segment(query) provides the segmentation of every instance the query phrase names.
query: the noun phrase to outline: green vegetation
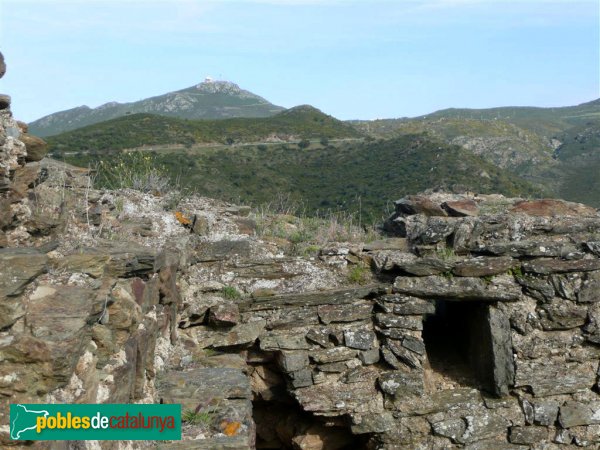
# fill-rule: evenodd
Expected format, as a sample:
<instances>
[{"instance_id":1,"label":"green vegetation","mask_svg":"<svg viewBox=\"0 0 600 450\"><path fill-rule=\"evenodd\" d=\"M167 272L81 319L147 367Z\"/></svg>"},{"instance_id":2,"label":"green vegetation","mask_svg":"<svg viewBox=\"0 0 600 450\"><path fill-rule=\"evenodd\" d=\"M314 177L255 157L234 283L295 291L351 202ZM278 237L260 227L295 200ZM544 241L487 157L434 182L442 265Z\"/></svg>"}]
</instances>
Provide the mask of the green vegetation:
<instances>
[{"instance_id":1,"label":"green vegetation","mask_svg":"<svg viewBox=\"0 0 600 450\"><path fill-rule=\"evenodd\" d=\"M110 161L101 159L96 163L96 184L112 189L130 188L144 192L149 192L159 194L164 194L172 188L173 181L167 169L157 159L155 155L138 152L133 152L129 153L120 153L113 156Z\"/></svg>"},{"instance_id":2,"label":"green vegetation","mask_svg":"<svg viewBox=\"0 0 600 450\"><path fill-rule=\"evenodd\" d=\"M285 214L279 214L267 204L262 206L256 217L258 234L263 237L274 237L287 240L292 244L292 253L301 254L307 254L316 253L322 245L333 242L369 242L381 237L379 233L374 226L367 227L361 225L355 214L340 211L336 212L331 212L326 216L319 217L305 214L299 209L290 207Z\"/></svg>"},{"instance_id":3,"label":"green vegetation","mask_svg":"<svg viewBox=\"0 0 600 450\"><path fill-rule=\"evenodd\" d=\"M48 138L49 151L56 156L66 153L79 152L103 152L152 146L161 146L178 144L190 149L196 143L219 143L231 145L236 143L261 142L273 135L300 139L301 148L307 148L310 144L309 139L320 139L324 136L328 138L360 138L360 133L350 126L309 106L302 106L287 110L271 117L263 118L238 118L215 120L190 120L146 114L135 114L84 127Z\"/></svg>"},{"instance_id":4,"label":"green vegetation","mask_svg":"<svg viewBox=\"0 0 600 450\"><path fill-rule=\"evenodd\" d=\"M421 135L407 135L394 139L382 141L346 143L301 151L296 146L271 145L265 150L256 146L215 148L209 147L193 151L150 153L156 164L164 168L182 188L210 197L252 205L268 204L282 194L296 205L288 212L303 216L313 216L328 219L339 211L353 215L355 224L359 226L379 221L391 211L385 211L389 201L432 188L454 191L470 190L482 193L502 193L506 195L538 196L544 192L530 184L459 147L444 144ZM110 168L119 157L119 153L102 155L87 153L64 156L67 162L85 167L103 160ZM295 239L299 241L304 239L300 233ZM102 188L102 179L97 185Z\"/></svg>"},{"instance_id":5,"label":"green vegetation","mask_svg":"<svg viewBox=\"0 0 600 450\"><path fill-rule=\"evenodd\" d=\"M369 279L370 272L368 268L363 265L355 265L349 270L348 275L348 281L353 284L357 284L362 285L368 283Z\"/></svg>"},{"instance_id":6,"label":"green vegetation","mask_svg":"<svg viewBox=\"0 0 600 450\"><path fill-rule=\"evenodd\" d=\"M214 417L214 413L207 411L196 411L189 409L184 411L182 415L182 422L194 425L198 425L203 424L201 425L209 426L212 422Z\"/></svg>"},{"instance_id":7,"label":"green vegetation","mask_svg":"<svg viewBox=\"0 0 600 450\"><path fill-rule=\"evenodd\" d=\"M445 260L452 260L456 258L456 254L453 248L451 247L445 247L436 251L436 254L440 259Z\"/></svg>"},{"instance_id":8,"label":"green vegetation","mask_svg":"<svg viewBox=\"0 0 600 450\"><path fill-rule=\"evenodd\" d=\"M235 287L231 286L224 286L221 291L221 295L222 294L224 298L231 300L236 300L240 298L241 298L241 294Z\"/></svg>"}]
</instances>

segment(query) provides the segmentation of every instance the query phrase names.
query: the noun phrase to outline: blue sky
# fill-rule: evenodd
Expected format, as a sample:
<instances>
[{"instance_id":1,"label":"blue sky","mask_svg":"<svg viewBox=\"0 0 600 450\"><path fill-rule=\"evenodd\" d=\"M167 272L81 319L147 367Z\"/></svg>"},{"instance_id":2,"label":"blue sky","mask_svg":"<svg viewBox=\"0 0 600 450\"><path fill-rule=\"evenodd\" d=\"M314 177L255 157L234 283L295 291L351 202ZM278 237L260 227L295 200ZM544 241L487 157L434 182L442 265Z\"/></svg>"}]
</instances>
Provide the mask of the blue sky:
<instances>
[{"instance_id":1,"label":"blue sky","mask_svg":"<svg viewBox=\"0 0 600 450\"><path fill-rule=\"evenodd\" d=\"M475 0L370 1L338 0L194 0L64 1L0 0L0 48L7 60L8 72L0 82L0 92L12 95L14 116L28 122L50 113L84 104L93 107L109 101L133 101L194 85L207 76L229 80L284 107L309 103L341 119L415 116L448 107L488 107L510 105L559 106L581 103L600 97L600 17L598 0L531 0L509 1Z\"/></svg>"}]
</instances>

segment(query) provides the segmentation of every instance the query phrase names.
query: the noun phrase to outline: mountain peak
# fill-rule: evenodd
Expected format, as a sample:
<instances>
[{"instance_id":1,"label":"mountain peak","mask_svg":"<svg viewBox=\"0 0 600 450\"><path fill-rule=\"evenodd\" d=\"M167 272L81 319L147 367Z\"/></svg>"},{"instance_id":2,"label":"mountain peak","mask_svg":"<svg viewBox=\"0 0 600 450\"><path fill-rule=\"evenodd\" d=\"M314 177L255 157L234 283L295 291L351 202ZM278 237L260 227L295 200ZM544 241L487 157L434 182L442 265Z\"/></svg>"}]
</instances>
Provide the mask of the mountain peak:
<instances>
[{"instance_id":1,"label":"mountain peak","mask_svg":"<svg viewBox=\"0 0 600 450\"><path fill-rule=\"evenodd\" d=\"M229 81L217 80L207 77L204 81L196 85L184 89L129 103L108 102L94 109L86 108L76 108L58 113L48 115L29 124L31 132L43 137L52 135L123 116L140 113L145 113L190 119L218 119L236 117L270 117L285 109L272 104L263 98L239 87L237 84Z\"/></svg>"},{"instance_id":2,"label":"mountain peak","mask_svg":"<svg viewBox=\"0 0 600 450\"><path fill-rule=\"evenodd\" d=\"M237 94L242 92L241 88L236 84L232 82L223 80L215 80L210 77L206 77L204 81L196 85L195 88L200 91L207 93L216 93Z\"/></svg>"}]
</instances>

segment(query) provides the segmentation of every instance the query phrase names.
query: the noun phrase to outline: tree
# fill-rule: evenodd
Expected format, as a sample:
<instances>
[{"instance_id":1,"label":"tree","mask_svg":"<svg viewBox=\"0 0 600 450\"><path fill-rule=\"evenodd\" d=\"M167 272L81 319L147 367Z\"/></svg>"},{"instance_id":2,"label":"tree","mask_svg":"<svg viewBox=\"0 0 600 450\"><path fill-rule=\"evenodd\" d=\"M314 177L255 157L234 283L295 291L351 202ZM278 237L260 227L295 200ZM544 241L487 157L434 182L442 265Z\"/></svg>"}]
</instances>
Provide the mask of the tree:
<instances>
[{"instance_id":1,"label":"tree","mask_svg":"<svg viewBox=\"0 0 600 450\"><path fill-rule=\"evenodd\" d=\"M308 148L311 144L309 140L307 139L303 139L298 143L298 147L301 149L305 149Z\"/></svg>"}]
</instances>

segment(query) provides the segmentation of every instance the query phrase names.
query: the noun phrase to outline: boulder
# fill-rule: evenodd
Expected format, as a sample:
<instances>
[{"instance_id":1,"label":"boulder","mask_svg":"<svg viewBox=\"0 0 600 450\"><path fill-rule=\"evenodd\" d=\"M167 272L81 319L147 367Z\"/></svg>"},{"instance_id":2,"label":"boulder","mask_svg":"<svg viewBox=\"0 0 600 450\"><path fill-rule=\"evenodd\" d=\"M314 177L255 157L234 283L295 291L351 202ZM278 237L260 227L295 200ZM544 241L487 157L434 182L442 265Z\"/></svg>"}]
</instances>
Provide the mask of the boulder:
<instances>
[{"instance_id":1,"label":"boulder","mask_svg":"<svg viewBox=\"0 0 600 450\"><path fill-rule=\"evenodd\" d=\"M46 142L42 139L38 137L32 135L26 134L22 134L19 139L25 144L27 153L26 160L30 162L40 161L46 154L48 149Z\"/></svg>"},{"instance_id":2,"label":"boulder","mask_svg":"<svg viewBox=\"0 0 600 450\"><path fill-rule=\"evenodd\" d=\"M407 215L423 214L427 216L446 216L447 214L438 204L433 202L432 200L425 196L412 195L403 198L394 202L397 214Z\"/></svg>"},{"instance_id":3,"label":"boulder","mask_svg":"<svg viewBox=\"0 0 600 450\"><path fill-rule=\"evenodd\" d=\"M479 209L476 202L472 200L467 199L465 200L449 201L445 202L441 205L444 210L451 216L457 217L472 216L477 216L479 213Z\"/></svg>"}]
</instances>

